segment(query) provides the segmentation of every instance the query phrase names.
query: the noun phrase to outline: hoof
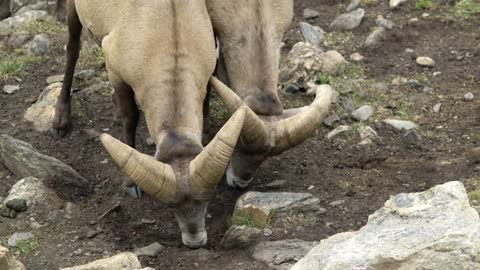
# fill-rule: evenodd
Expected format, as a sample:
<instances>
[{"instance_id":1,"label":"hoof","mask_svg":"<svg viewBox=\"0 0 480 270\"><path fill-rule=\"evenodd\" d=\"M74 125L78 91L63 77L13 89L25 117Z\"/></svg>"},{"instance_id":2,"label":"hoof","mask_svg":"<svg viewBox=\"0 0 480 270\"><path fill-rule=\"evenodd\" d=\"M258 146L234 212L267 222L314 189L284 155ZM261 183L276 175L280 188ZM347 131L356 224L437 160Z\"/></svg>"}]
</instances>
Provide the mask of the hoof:
<instances>
[{"instance_id":1,"label":"hoof","mask_svg":"<svg viewBox=\"0 0 480 270\"><path fill-rule=\"evenodd\" d=\"M143 192L140 187L136 186L132 186L125 188L127 189L127 193L130 197L138 199L142 198Z\"/></svg>"},{"instance_id":2,"label":"hoof","mask_svg":"<svg viewBox=\"0 0 480 270\"><path fill-rule=\"evenodd\" d=\"M53 134L58 138L64 137L67 133L69 129L70 125L70 103L66 103L62 102L59 100L56 105L54 118L53 121L52 125L53 129Z\"/></svg>"}]
</instances>

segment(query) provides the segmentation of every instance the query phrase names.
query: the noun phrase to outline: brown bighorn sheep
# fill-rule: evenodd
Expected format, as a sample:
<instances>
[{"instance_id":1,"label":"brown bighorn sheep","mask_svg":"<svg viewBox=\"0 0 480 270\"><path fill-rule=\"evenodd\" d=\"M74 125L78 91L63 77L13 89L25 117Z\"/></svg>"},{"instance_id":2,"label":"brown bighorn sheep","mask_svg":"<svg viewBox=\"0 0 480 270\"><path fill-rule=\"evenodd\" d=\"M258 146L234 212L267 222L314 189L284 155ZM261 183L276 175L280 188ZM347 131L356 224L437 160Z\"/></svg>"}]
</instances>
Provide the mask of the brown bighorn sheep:
<instances>
[{"instance_id":1,"label":"brown bighorn sheep","mask_svg":"<svg viewBox=\"0 0 480 270\"><path fill-rule=\"evenodd\" d=\"M58 134L63 135L69 123L70 107L70 91L73 74L80 48L80 37L82 25L93 35L104 51L108 76L115 90L114 99L123 125L125 144L106 134L101 136L101 141L113 159L126 174L147 193L172 207L181 230L183 243L191 247L203 246L206 242L205 218L208 200L223 175L242 128L247 108L243 108L236 112L205 148L201 145L202 125L202 108L208 80L214 70L216 58L213 31L204 1L176 0L152 0L144 1L122 0L67 0L67 20L69 32L69 41L67 47L67 64L62 91L57 104L53 128ZM135 133L139 116L138 104L144 113L150 135L158 146L154 159L135 150Z\"/></svg>"},{"instance_id":2,"label":"brown bighorn sheep","mask_svg":"<svg viewBox=\"0 0 480 270\"><path fill-rule=\"evenodd\" d=\"M247 186L260 164L272 155L276 155L302 142L311 136L320 125L330 106L331 91L324 91L319 94L310 108L283 110L277 92L280 52L283 35L290 25L293 17L293 0L251 0L239 2L235 0L207 0L207 6L215 33L219 41L220 49L220 55L217 67L217 76L237 93L241 100L231 96L231 92L225 90L225 85L214 79L210 82L227 104L227 108L234 112L244 101L257 115L249 113L240 140L227 170L227 181L229 185L242 188Z\"/></svg>"}]
</instances>

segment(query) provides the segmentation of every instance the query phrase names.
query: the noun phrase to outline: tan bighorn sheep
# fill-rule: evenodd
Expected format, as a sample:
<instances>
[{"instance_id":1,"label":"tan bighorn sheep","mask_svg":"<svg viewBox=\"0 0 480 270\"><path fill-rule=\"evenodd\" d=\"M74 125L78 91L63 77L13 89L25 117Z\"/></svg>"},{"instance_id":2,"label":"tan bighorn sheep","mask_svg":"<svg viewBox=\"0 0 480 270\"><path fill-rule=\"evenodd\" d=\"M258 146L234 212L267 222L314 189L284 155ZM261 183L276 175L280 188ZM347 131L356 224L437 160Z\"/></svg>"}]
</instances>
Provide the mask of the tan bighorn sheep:
<instances>
[{"instance_id":1,"label":"tan bighorn sheep","mask_svg":"<svg viewBox=\"0 0 480 270\"><path fill-rule=\"evenodd\" d=\"M207 0L207 6L220 47L220 55L216 71L218 78L234 90L241 99L237 99L220 81L212 79L211 83L227 104L227 108L234 112L241 104L246 103L257 115L249 113L240 140L227 170L227 181L230 186L244 188L249 184L256 170L269 156L278 154L302 142L311 136L321 124L329 109L332 91L328 90L317 93L317 97L310 107L283 111L277 91L281 43L284 33L290 25L293 17L293 0L246 0L241 2L234 0Z\"/></svg>"},{"instance_id":2,"label":"tan bighorn sheep","mask_svg":"<svg viewBox=\"0 0 480 270\"><path fill-rule=\"evenodd\" d=\"M107 72L115 91L114 100L123 124L125 144L106 134L101 136L101 141L113 159L126 174L147 193L172 207L181 230L183 243L191 247L199 247L206 243L205 217L208 201L222 177L236 144L244 122L247 106L236 112L205 148L201 144L203 114L202 109L208 81L215 68L216 55L213 31L204 1L180 0L150 0L146 1L124 0L67 0L67 20L69 32L69 41L67 47L67 64L62 91L57 104L53 126L56 133L63 136L69 124L70 106L70 90L74 71L80 48L80 36L83 25L101 46L105 55ZM134 150L135 134L139 116L138 104L145 115L148 131L158 147L154 158Z\"/></svg>"}]
</instances>

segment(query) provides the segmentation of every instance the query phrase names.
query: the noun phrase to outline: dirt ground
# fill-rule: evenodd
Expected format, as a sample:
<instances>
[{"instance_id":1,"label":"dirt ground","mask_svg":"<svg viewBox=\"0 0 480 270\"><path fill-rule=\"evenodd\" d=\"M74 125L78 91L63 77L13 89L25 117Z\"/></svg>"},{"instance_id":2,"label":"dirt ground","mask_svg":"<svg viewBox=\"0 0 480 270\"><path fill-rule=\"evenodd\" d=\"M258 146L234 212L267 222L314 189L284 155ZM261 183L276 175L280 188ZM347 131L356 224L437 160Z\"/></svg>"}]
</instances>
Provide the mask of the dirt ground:
<instances>
[{"instance_id":1,"label":"dirt ground","mask_svg":"<svg viewBox=\"0 0 480 270\"><path fill-rule=\"evenodd\" d=\"M365 104L372 104L377 109L373 119L363 125L377 126L375 122L387 118L409 119L418 124L420 138L412 140L402 134L378 128L379 138L370 145L359 145L360 139L355 132L332 140L324 139L331 128L323 127L315 137L295 148L265 162L259 170L251 186L244 190L234 190L222 184L208 209L207 229L209 238L206 248L191 250L181 245L180 232L171 210L147 196L138 201L127 197L122 188L123 175L111 161L98 140L90 136L85 130L107 131L116 137L120 137L120 127L113 122L113 105L108 94L84 90L96 80L75 83L79 91L74 94L74 128L64 139L59 140L47 133L42 134L35 131L30 123L23 122L23 114L46 85L45 77L63 73L65 33L55 36L48 59L28 65L20 80L21 90L11 96L0 92L0 132L31 143L35 148L70 165L91 182L92 189L80 190L50 183L50 187L64 198L74 203L73 211L67 217L33 231L29 225L29 217L24 213L13 220L0 218L0 241L6 240L13 232L32 231L38 239L39 246L30 254L18 257L31 270L55 269L81 264L113 254L158 242L166 247L157 258L141 258L142 265L160 269L269 269L266 265L254 261L251 256L252 249L224 251L219 246L237 198L247 190L266 191L309 192L319 198L326 211L316 223L273 228L273 235L259 240L275 240L297 238L309 241L320 240L337 233L358 229L366 223L368 216L381 206L391 195L403 192L416 192L452 180L466 181L476 177L480 168L465 158L465 152L479 145L480 67L480 35L478 18L465 19L453 16L448 2L428 11L429 18L421 18L423 11L415 9L415 0L394 11L390 10L387 1L365 1L373 4L364 5L366 16L360 27L349 34L337 33L327 34L326 50L337 50L348 59L351 53L358 52L365 56L365 62L349 64L346 75L331 79L339 92L351 88L352 92L345 91L345 96L351 99L357 108ZM311 8L320 12L319 18L309 21L329 32L329 23L344 10L349 1L321 0L296 0L295 5L296 18L285 38L285 52L301 39L298 26L304 8ZM395 27L379 48L368 50L360 46L375 25L376 15L381 15L395 22ZM416 80L434 89L429 95L407 85L393 86L389 83L397 76ZM10 188L18 179L0 164L0 196L6 196ZM137 147L144 153L153 154L155 148L146 144L147 134L143 120L137 133ZM413 49L417 55L429 56L436 61L435 68L422 68L415 64L415 57L405 52L406 47ZM307 103L310 99L302 94L285 94L281 92L286 104ZM83 62L78 69L95 68L101 78L105 76L102 64ZM279 179L287 180L287 184L276 191L265 188L265 184ZM102 214L118 202L121 206L117 211L99 219ZM103 232L94 238L86 238L87 232L97 228ZM462 96L471 91L476 97L472 102L466 102ZM438 103L443 103L441 113L434 113L431 108ZM359 124L345 118L341 122L357 128ZM142 218L155 219L155 224L142 224ZM388 89L378 89L373 86L379 82L385 83ZM15 82L14 77L0 82L0 86ZM344 200L339 206L329 206L330 201ZM352 86L349 81L363 79L359 86ZM417 23L409 24L408 20L415 17L420 18ZM339 115L345 114L340 105L335 109ZM438 70L441 74L433 77Z\"/></svg>"}]
</instances>

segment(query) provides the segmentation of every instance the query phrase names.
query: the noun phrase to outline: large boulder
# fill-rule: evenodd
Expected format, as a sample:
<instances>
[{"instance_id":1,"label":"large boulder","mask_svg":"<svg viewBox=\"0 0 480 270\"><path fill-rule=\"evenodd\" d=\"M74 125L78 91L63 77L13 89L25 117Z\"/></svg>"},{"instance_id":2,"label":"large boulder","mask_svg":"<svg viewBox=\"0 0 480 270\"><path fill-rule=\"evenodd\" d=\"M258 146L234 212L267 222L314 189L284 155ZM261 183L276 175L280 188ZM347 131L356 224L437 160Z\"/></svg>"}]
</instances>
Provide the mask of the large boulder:
<instances>
[{"instance_id":1,"label":"large boulder","mask_svg":"<svg viewBox=\"0 0 480 270\"><path fill-rule=\"evenodd\" d=\"M45 19L48 15L49 14L45 11L37 10L29 10L31 11L26 11L12 17L7 18L1 21L0 22L0 35L4 35L8 34L14 30L15 29L29 22L37 20Z\"/></svg>"},{"instance_id":2,"label":"large boulder","mask_svg":"<svg viewBox=\"0 0 480 270\"><path fill-rule=\"evenodd\" d=\"M309 43L304 42L300 42L295 44L281 65L280 69L279 78L280 82L285 85L291 84L295 84L299 87L307 88L308 83L314 83L317 79L318 74L321 73L328 75L339 75L344 72L347 62L341 54L335 51L329 51L325 53L318 47Z\"/></svg>"},{"instance_id":3,"label":"large boulder","mask_svg":"<svg viewBox=\"0 0 480 270\"><path fill-rule=\"evenodd\" d=\"M397 195L388 200L383 207L370 216L367 224L358 231L337 234L324 240L295 265L292 270L314 270L365 269L387 270L428 269L442 270L461 269L480 269L480 220L477 211L470 206L467 192L461 182L450 182L432 188L424 192Z\"/></svg>"},{"instance_id":4,"label":"large boulder","mask_svg":"<svg viewBox=\"0 0 480 270\"><path fill-rule=\"evenodd\" d=\"M85 187L88 185L88 181L77 172L69 166L58 160L52 157L41 154L28 143L15 139L7 135L0 135L0 161L13 173L18 177L25 177L32 176L42 180L52 181L59 184L66 184L78 187Z\"/></svg>"},{"instance_id":5,"label":"large boulder","mask_svg":"<svg viewBox=\"0 0 480 270\"><path fill-rule=\"evenodd\" d=\"M48 131L52 129L52 124L55 113L55 107L62 88L62 82L58 82L52 84L48 86L42 91L35 104L28 108L24 115L24 119L29 122L32 122L36 130L42 132Z\"/></svg>"},{"instance_id":6,"label":"large boulder","mask_svg":"<svg viewBox=\"0 0 480 270\"><path fill-rule=\"evenodd\" d=\"M127 252L121 253L111 257L95 261L84 265L66 268L60 270L111 270L115 269L128 270L137 270L142 269L141 265L137 257L134 253Z\"/></svg>"},{"instance_id":7,"label":"large boulder","mask_svg":"<svg viewBox=\"0 0 480 270\"><path fill-rule=\"evenodd\" d=\"M8 196L3 200L6 204L11 201L16 200L22 200L26 201L26 204L29 211L30 212L34 211L35 213L46 212L52 209L60 209L63 205L63 201L58 197L56 193L46 187L42 181L36 178L32 177L27 177L14 184L10 190Z\"/></svg>"}]
</instances>

